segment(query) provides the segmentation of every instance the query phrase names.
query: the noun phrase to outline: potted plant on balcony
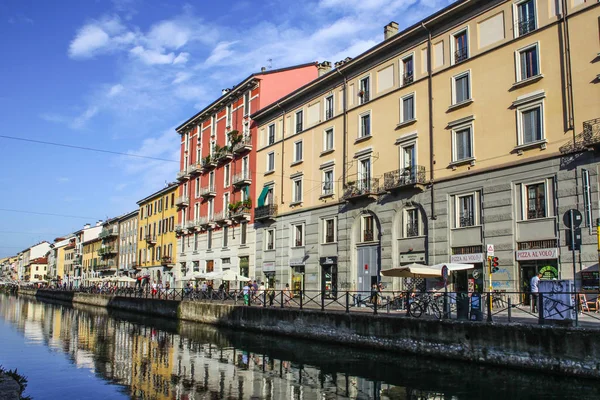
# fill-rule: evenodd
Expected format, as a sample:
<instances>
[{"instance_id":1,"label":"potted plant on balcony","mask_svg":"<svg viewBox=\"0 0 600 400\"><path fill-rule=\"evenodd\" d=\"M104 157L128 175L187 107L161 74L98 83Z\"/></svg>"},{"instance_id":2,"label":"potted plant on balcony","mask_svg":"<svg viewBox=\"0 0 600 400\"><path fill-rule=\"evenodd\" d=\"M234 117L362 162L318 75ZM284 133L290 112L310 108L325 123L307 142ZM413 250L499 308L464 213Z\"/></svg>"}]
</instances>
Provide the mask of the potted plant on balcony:
<instances>
[{"instance_id":1,"label":"potted plant on balcony","mask_svg":"<svg viewBox=\"0 0 600 400\"><path fill-rule=\"evenodd\" d=\"M231 148L232 147L241 142L242 138L242 136L239 132L238 130L232 130L232 131L228 133L229 140L231 144Z\"/></svg>"},{"instance_id":2,"label":"potted plant on balcony","mask_svg":"<svg viewBox=\"0 0 600 400\"><path fill-rule=\"evenodd\" d=\"M252 203L251 198L247 198L242 204L243 208L247 210L250 210L252 206Z\"/></svg>"}]
</instances>

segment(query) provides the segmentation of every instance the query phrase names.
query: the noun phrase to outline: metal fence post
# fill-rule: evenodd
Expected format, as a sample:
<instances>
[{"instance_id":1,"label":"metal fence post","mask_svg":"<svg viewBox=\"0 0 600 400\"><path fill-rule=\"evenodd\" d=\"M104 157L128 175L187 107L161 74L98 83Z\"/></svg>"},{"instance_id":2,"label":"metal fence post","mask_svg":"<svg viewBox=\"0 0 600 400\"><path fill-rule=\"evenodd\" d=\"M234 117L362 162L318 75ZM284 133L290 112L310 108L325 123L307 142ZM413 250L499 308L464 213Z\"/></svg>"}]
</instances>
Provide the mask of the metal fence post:
<instances>
[{"instance_id":1,"label":"metal fence post","mask_svg":"<svg viewBox=\"0 0 600 400\"><path fill-rule=\"evenodd\" d=\"M508 296L508 321L510 324L511 320L511 313L512 309L511 298L512 297Z\"/></svg>"},{"instance_id":2,"label":"metal fence post","mask_svg":"<svg viewBox=\"0 0 600 400\"><path fill-rule=\"evenodd\" d=\"M374 314L376 315L378 312L377 307L378 309L378 305L379 297L377 293L375 295L374 301L375 299L374 304Z\"/></svg>"},{"instance_id":3,"label":"metal fence post","mask_svg":"<svg viewBox=\"0 0 600 400\"><path fill-rule=\"evenodd\" d=\"M300 308L302 311L303 307L303 294L304 294L302 290L300 290L300 297L299 302Z\"/></svg>"},{"instance_id":4,"label":"metal fence post","mask_svg":"<svg viewBox=\"0 0 600 400\"><path fill-rule=\"evenodd\" d=\"M347 290L345 294L345 299L346 303L345 305L346 313L349 313L349 293Z\"/></svg>"},{"instance_id":5,"label":"metal fence post","mask_svg":"<svg viewBox=\"0 0 600 400\"><path fill-rule=\"evenodd\" d=\"M490 292L488 292L487 296L487 322L493 322L492 315L492 293Z\"/></svg>"},{"instance_id":6,"label":"metal fence post","mask_svg":"<svg viewBox=\"0 0 600 400\"><path fill-rule=\"evenodd\" d=\"M543 294L544 293L540 292L536 295L538 295L537 308L538 306L538 322L540 325L544 325L545 324L543 310Z\"/></svg>"},{"instance_id":7,"label":"metal fence post","mask_svg":"<svg viewBox=\"0 0 600 400\"><path fill-rule=\"evenodd\" d=\"M263 307L266 307L267 294L267 290L264 290L263 293Z\"/></svg>"},{"instance_id":8,"label":"metal fence post","mask_svg":"<svg viewBox=\"0 0 600 400\"><path fill-rule=\"evenodd\" d=\"M234 305L237 305L237 290L234 290L233 294L234 298Z\"/></svg>"},{"instance_id":9,"label":"metal fence post","mask_svg":"<svg viewBox=\"0 0 600 400\"><path fill-rule=\"evenodd\" d=\"M409 316L410 302L410 291L407 291L405 294L405 299L406 315Z\"/></svg>"},{"instance_id":10,"label":"metal fence post","mask_svg":"<svg viewBox=\"0 0 600 400\"><path fill-rule=\"evenodd\" d=\"M279 293L281 293L281 298L280 307L283 308L284 306L284 295L283 290Z\"/></svg>"},{"instance_id":11,"label":"metal fence post","mask_svg":"<svg viewBox=\"0 0 600 400\"><path fill-rule=\"evenodd\" d=\"M575 293L576 300L575 305L575 327L578 327L578 316L580 308L580 300L581 300L578 293ZM597 311L598 313L598 310Z\"/></svg>"},{"instance_id":12,"label":"metal fence post","mask_svg":"<svg viewBox=\"0 0 600 400\"><path fill-rule=\"evenodd\" d=\"M324 311L325 306L324 291L325 290L321 290L321 311Z\"/></svg>"}]
</instances>

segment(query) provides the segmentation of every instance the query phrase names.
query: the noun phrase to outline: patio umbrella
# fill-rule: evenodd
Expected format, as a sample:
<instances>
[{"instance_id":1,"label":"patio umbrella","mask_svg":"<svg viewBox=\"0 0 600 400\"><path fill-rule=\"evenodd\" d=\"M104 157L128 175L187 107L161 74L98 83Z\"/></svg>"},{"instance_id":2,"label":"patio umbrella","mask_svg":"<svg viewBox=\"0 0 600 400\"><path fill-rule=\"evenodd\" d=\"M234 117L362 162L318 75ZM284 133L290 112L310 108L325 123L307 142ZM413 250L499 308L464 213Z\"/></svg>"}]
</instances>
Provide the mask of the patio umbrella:
<instances>
[{"instance_id":1,"label":"patio umbrella","mask_svg":"<svg viewBox=\"0 0 600 400\"><path fill-rule=\"evenodd\" d=\"M131 283L136 282L136 279L125 276L122 276L116 279L118 280L116 281L120 282Z\"/></svg>"},{"instance_id":2,"label":"patio umbrella","mask_svg":"<svg viewBox=\"0 0 600 400\"><path fill-rule=\"evenodd\" d=\"M441 267L440 270L433 269L426 265L415 263L411 264L397 267L395 267L381 271L381 275L391 277L403 277L420 278L424 278L441 277Z\"/></svg>"},{"instance_id":3,"label":"patio umbrella","mask_svg":"<svg viewBox=\"0 0 600 400\"><path fill-rule=\"evenodd\" d=\"M221 279L225 281L248 281L251 279L250 278L240 275L236 274L233 270L227 270L222 274Z\"/></svg>"},{"instance_id":4,"label":"patio umbrella","mask_svg":"<svg viewBox=\"0 0 600 400\"><path fill-rule=\"evenodd\" d=\"M438 271L439 271L439 276L441 276L441 272L443 267L445 266L447 267L449 272L463 270L473 269L475 265L471 264L449 263L440 263L427 267Z\"/></svg>"},{"instance_id":5,"label":"patio umbrella","mask_svg":"<svg viewBox=\"0 0 600 400\"><path fill-rule=\"evenodd\" d=\"M205 279L210 280L218 279L222 279L223 273L221 272L220 272L215 271L204 274L203 274Z\"/></svg>"}]
</instances>

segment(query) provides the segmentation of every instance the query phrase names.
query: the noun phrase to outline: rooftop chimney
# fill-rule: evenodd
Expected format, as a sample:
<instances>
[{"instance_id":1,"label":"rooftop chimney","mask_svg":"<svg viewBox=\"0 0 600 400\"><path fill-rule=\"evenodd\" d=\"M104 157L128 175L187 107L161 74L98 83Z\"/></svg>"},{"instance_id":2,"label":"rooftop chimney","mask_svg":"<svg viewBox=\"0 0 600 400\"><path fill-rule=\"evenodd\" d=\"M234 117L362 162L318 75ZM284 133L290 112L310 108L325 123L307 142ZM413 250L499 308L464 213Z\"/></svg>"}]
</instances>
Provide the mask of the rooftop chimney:
<instances>
[{"instance_id":1,"label":"rooftop chimney","mask_svg":"<svg viewBox=\"0 0 600 400\"><path fill-rule=\"evenodd\" d=\"M89 224L85 224L83 229L87 229L90 228L90 224L88 223Z\"/></svg>"},{"instance_id":2,"label":"rooftop chimney","mask_svg":"<svg viewBox=\"0 0 600 400\"><path fill-rule=\"evenodd\" d=\"M386 40L398 33L398 23L393 21L385 26L384 27L384 40Z\"/></svg>"},{"instance_id":3,"label":"rooftop chimney","mask_svg":"<svg viewBox=\"0 0 600 400\"><path fill-rule=\"evenodd\" d=\"M317 65L318 73L318 75L319 77L326 74L327 73L331 70L331 62L327 61L323 61L323 62Z\"/></svg>"},{"instance_id":4,"label":"rooftop chimney","mask_svg":"<svg viewBox=\"0 0 600 400\"><path fill-rule=\"evenodd\" d=\"M265 72L266 71L266 67L261 67L261 72Z\"/></svg>"},{"instance_id":5,"label":"rooftop chimney","mask_svg":"<svg viewBox=\"0 0 600 400\"><path fill-rule=\"evenodd\" d=\"M225 88L227 89L222 89L222 95L228 94L227 93L231 90L229 89Z\"/></svg>"}]
</instances>

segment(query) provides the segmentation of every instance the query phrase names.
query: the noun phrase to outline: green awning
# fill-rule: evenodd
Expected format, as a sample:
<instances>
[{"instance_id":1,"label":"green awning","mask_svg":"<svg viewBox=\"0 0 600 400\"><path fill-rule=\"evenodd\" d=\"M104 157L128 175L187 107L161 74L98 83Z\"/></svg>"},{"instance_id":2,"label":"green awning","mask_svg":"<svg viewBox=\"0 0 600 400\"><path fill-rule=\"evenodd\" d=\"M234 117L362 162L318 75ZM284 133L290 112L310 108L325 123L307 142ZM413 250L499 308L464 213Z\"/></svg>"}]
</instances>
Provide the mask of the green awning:
<instances>
[{"instance_id":1,"label":"green awning","mask_svg":"<svg viewBox=\"0 0 600 400\"><path fill-rule=\"evenodd\" d=\"M264 203L270 188L269 186L264 186L258 198L257 207L261 207L265 205Z\"/></svg>"}]
</instances>

